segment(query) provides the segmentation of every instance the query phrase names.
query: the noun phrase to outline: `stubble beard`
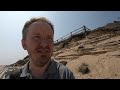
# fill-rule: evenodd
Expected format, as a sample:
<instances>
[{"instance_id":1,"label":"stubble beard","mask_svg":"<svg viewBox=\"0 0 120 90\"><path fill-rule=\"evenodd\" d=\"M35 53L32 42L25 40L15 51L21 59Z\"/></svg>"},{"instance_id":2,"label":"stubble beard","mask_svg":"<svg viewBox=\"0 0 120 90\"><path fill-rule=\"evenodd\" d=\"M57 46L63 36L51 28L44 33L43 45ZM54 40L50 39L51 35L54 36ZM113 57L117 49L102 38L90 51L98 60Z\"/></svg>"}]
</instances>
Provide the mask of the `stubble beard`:
<instances>
[{"instance_id":1,"label":"stubble beard","mask_svg":"<svg viewBox=\"0 0 120 90\"><path fill-rule=\"evenodd\" d=\"M43 67L49 62L51 58L49 56L49 58L45 55L41 55L39 56L35 56L31 57L32 61L33 64L38 67Z\"/></svg>"}]
</instances>

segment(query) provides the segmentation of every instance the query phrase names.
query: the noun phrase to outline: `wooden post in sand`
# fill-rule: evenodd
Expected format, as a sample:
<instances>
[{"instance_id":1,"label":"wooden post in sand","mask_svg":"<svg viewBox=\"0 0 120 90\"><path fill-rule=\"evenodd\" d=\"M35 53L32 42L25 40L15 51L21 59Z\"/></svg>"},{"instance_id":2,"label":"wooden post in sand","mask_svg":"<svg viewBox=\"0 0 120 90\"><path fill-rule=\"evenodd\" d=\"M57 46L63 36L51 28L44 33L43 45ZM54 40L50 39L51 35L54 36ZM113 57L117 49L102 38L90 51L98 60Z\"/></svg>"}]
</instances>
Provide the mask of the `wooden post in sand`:
<instances>
[{"instance_id":1,"label":"wooden post in sand","mask_svg":"<svg viewBox=\"0 0 120 90\"><path fill-rule=\"evenodd\" d=\"M72 36L72 31L71 33L71 38Z\"/></svg>"},{"instance_id":2,"label":"wooden post in sand","mask_svg":"<svg viewBox=\"0 0 120 90\"><path fill-rule=\"evenodd\" d=\"M86 26L83 26L84 34L85 32L85 36L86 38L87 34Z\"/></svg>"}]
</instances>

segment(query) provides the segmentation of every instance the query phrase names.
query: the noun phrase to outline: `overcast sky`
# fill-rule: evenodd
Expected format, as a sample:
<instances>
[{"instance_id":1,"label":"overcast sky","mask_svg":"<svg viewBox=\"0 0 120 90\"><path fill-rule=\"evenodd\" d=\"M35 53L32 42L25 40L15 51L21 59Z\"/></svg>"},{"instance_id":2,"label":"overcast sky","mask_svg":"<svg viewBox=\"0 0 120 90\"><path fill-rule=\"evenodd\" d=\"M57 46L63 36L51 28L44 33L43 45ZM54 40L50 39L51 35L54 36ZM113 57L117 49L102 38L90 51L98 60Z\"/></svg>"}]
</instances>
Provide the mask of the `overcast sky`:
<instances>
[{"instance_id":1,"label":"overcast sky","mask_svg":"<svg viewBox=\"0 0 120 90\"><path fill-rule=\"evenodd\" d=\"M120 11L0 11L0 65L12 64L13 63L19 60L24 58L27 54L28 53L24 50L23 49L21 45L22 31L22 29L26 21L33 17L45 17L49 19L54 25L55 31L54 40L56 40L72 31L81 27L84 25L85 25L90 29L94 29L105 25L114 21L114 20L118 20L119 17L120 19Z\"/></svg>"}]
</instances>

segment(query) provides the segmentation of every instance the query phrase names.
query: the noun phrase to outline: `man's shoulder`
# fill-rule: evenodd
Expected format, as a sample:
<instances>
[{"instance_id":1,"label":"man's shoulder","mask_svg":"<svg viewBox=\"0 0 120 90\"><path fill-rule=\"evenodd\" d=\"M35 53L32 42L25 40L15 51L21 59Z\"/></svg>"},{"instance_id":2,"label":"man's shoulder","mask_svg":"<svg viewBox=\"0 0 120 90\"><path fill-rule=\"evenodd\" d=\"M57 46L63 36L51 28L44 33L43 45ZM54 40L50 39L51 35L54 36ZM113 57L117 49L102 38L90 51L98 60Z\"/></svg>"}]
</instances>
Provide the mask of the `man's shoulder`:
<instances>
[{"instance_id":1,"label":"man's shoulder","mask_svg":"<svg viewBox=\"0 0 120 90\"><path fill-rule=\"evenodd\" d=\"M10 71L8 69L8 71L4 73L5 79L18 79L22 71L22 68L18 69L17 69Z\"/></svg>"},{"instance_id":2,"label":"man's shoulder","mask_svg":"<svg viewBox=\"0 0 120 90\"><path fill-rule=\"evenodd\" d=\"M62 78L66 78L70 79L74 78L72 71L66 66L61 63L58 62L54 60L54 61L56 64L58 70Z\"/></svg>"},{"instance_id":3,"label":"man's shoulder","mask_svg":"<svg viewBox=\"0 0 120 90\"><path fill-rule=\"evenodd\" d=\"M56 61L57 67L58 68L60 68L58 69L65 71L70 69L61 63L57 62Z\"/></svg>"}]
</instances>

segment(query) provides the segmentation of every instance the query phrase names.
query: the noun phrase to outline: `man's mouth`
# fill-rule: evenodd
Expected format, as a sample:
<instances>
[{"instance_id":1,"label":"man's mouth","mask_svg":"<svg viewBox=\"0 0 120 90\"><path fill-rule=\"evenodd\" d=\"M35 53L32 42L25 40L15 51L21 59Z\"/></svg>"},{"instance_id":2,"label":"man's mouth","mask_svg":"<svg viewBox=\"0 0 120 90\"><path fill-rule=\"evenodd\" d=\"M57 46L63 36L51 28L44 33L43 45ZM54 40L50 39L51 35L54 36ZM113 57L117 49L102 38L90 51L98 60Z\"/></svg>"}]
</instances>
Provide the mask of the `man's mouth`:
<instances>
[{"instance_id":1,"label":"man's mouth","mask_svg":"<svg viewBox=\"0 0 120 90\"><path fill-rule=\"evenodd\" d=\"M46 50L37 50L37 52L42 53L48 53L50 51Z\"/></svg>"}]
</instances>

